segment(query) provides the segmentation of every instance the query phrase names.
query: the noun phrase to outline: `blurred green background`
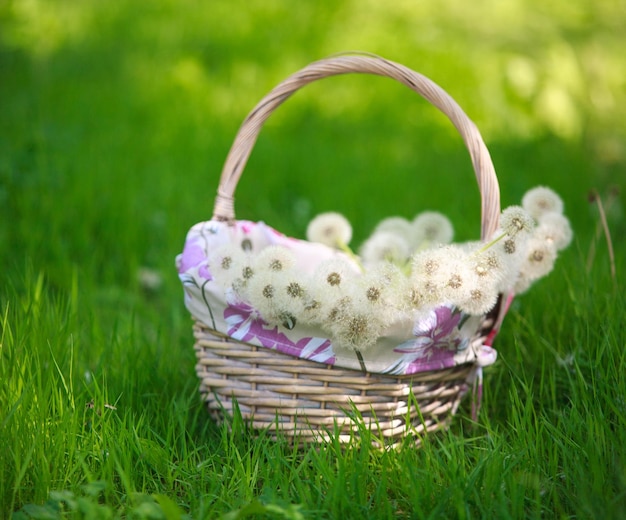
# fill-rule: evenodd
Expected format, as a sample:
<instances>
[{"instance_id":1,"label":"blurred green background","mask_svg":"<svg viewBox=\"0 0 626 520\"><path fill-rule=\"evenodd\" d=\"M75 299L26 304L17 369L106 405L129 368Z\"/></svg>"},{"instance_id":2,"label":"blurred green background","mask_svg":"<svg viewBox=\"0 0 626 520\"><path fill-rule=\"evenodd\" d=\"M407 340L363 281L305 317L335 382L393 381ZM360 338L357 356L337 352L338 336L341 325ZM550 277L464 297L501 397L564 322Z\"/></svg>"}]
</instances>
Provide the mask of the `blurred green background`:
<instances>
[{"instance_id":1,"label":"blurred green background","mask_svg":"<svg viewBox=\"0 0 626 520\"><path fill-rule=\"evenodd\" d=\"M402 63L434 79L454 97L478 125L492 153L501 182L503 205L517 203L526 188L546 183L563 195L575 229L588 234L596 222L587 202L587 191L623 184L626 176L626 61L623 56L626 40L626 9L624 1L523 0L464 2L373 1L293 2L284 0L128 1L16 0L0 3L0 125L0 246L4 262L21 264L26 257L62 284L72 263L92 264L99 279L120 279L120 268L130 262L164 269L181 247L188 226L210 217L220 169L238 126L252 106L281 79L313 60L345 50L365 50ZM356 240L362 239L379 219L394 213L409 217L423 209L439 209L454 219L460 239L478 234L478 195L463 145L446 119L407 89L382 78L347 77L330 79L308 87L283 106L266 125L237 192L237 217L265 221L291 234L302 236L308 218L322 210L343 211L354 223Z\"/></svg>"},{"instance_id":2,"label":"blurred green background","mask_svg":"<svg viewBox=\"0 0 626 520\"><path fill-rule=\"evenodd\" d=\"M131 449L130 438L162 443L162 462L169 465L178 444L169 440L178 426L189 435L190 454L171 477L192 482L190 496L207 490L195 480L204 470L226 509L240 506L246 490L224 487L220 475L195 459L204 455L207 416L197 395L190 322L173 262L191 225L210 218L221 168L241 121L260 98L287 75L326 55L352 50L374 52L431 77L454 97L482 131L500 178L503 206L518 204L526 190L543 183L561 193L576 236L571 247L562 253L554 272L515 303L498 340L499 362L487 369L483 420L494 421L489 435L478 434L476 449L490 461L486 488L469 476L471 495L484 491L477 512L518 499L521 508L531 488L540 515L552 509L573 517L583 506L592 518L620 508L624 498L623 430L623 333L619 284L625 271L626 101L626 2L622 0L333 1L251 0L0 0L0 326L1 368L0 424L10 442L0 445L0 516L29 502L43 503L50 489L74 487L100 477L115 491L118 474L111 462L94 462L90 470L66 462L83 428L82 401L114 402L118 409L110 430L130 473L144 465L144 448ZM448 120L413 92L385 78L349 76L326 79L299 92L275 113L265 126L237 190L237 217L264 221L290 235L303 237L308 220L320 211L342 211L353 223L355 248L381 218L393 215L410 217L427 208L442 211L453 220L459 241L479 237L479 197L466 150ZM590 190L601 195L615 251L617 280L610 274L610 256ZM500 474L505 465L531 472L528 487L503 488ZM56 414L65 404L66 381L75 382L79 405L73 414ZM450 487L444 470L440 492L413 486L427 503L438 502ZM427 460L416 454L395 476L403 484ZM154 486L144 467L125 488L126 493ZM162 283L151 286L140 275L146 267ZM545 425L534 438L532 428L535 409ZM548 494L533 484L536 474L549 483ZM501 455L487 446L491 439L505 448ZM453 423L462 438L466 420ZM32 462L19 462L31 446ZM455 465L443 461L440 467L453 472ZM342 492L348 509L354 498ZM584 453L570 449L576 441Z\"/></svg>"}]
</instances>

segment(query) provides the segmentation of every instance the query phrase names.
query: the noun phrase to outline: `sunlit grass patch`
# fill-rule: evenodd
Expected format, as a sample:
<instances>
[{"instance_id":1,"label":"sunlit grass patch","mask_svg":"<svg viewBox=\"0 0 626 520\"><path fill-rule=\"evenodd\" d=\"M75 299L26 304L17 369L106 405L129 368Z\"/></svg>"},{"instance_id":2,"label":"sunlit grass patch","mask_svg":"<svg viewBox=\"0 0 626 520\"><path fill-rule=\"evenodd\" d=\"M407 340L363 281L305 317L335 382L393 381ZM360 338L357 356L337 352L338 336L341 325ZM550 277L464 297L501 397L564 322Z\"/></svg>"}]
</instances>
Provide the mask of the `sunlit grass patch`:
<instances>
[{"instance_id":1,"label":"sunlit grass patch","mask_svg":"<svg viewBox=\"0 0 626 520\"><path fill-rule=\"evenodd\" d=\"M604 4L556 2L538 10L519 1L488 16L482 6L447 2L439 6L360 6L358 14L348 2L293 7L289 2L46 2L18 0L0 10L0 517L39 518L66 512L147 518L276 516L286 518L619 517L626 507L626 397L623 275L625 271L623 168L622 37L618 12ZM241 119L276 82L315 58L366 43L368 48L428 74L453 94L485 133L500 180L504 207L516 201L533 185L546 184L562 195L575 237L553 273L515 301L496 342L500 360L485 371L485 395L480 419L474 424L466 402L448 432L428 438L419 449L406 445L395 451L377 451L367 442L297 446L250 431L236 419L221 427L211 421L197 390L191 325L173 263L190 226L210 217L221 166ZM237 215L269 224L290 235L304 237L307 222L318 212L341 211L351 220L358 245L381 219L393 213L408 218L425 209L446 212L464 241L478 237L479 201L466 151L446 119L409 91L383 79L343 76L309 87L282 106L264 129L237 191ZM603 198L614 251L615 278L596 203L587 201L592 188ZM575 105L555 115L552 100Z\"/></svg>"}]
</instances>

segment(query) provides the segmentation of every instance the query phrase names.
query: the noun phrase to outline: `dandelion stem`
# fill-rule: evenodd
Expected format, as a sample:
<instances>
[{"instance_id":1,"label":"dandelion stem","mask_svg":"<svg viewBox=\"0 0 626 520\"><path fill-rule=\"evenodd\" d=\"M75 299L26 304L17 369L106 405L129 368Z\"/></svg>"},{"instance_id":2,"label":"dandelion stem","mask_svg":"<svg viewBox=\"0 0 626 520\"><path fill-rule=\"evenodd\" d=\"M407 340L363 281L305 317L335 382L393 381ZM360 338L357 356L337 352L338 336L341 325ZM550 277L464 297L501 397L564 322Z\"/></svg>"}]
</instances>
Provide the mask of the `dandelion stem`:
<instances>
[{"instance_id":1,"label":"dandelion stem","mask_svg":"<svg viewBox=\"0 0 626 520\"><path fill-rule=\"evenodd\" d=\"M347 254L350 258L352 260L356 263L362 273L365 269L361 262L360 258L356 255L348 245L342 242L337 242L336 244L337 248Z\"/></svg>"},{"instance_id":2,"label":"dandelion stem","mask_svg":"<svg viewBox=\"0 0 626 520\"><path fill-rule=\"evenodd\" d=\"M612 240L603 204L601 198L596 190L592 190L592 200L596 202L598 207L600 219L607 243L610 265L611 275L615 286L617 288L615 259Z\"/></svg>"},{"instance_id":3,"label":"dandelion stem","mask_svg":"<svg viewBox=\"0 0 626 520\"><path fill-rule=\"evenodd\" d=\"M484 252L508 235L507 233L503 233L473 253L474 254L480 254Z\"/></svg>"},{"instance_id":4,"label":"dandelion stem","mask_svg":"<svg viewBox=\"0 0 626 520\"><path fill-rule=\"evenodd\" d=\"M360 365L361 369L363 372L367 372L367 369L365 364L364 359L360 350L356 349L355 348L355 352Z\"/></svg>"}]
</instances>

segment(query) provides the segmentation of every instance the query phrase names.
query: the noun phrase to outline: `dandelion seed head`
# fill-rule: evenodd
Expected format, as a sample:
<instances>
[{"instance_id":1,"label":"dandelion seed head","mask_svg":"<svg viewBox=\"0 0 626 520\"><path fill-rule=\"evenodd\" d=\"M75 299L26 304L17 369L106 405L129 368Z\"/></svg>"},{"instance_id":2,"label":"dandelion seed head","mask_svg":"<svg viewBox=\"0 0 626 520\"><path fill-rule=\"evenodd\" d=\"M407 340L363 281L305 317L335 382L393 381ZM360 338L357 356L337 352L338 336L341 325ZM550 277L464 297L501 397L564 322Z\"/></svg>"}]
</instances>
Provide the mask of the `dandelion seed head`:
<instances>
[{"instance_id":1,"label":"dandelion seed head","mask_svg":"<svg viewBox=\"0 0 626 520\"><path fill-rule=\"evenodd\" d=\"M470 284L474 282L476 277L472 272L467 262L459 262L446 272L446 277L441 277L440 286L440 297L443 301L454 304L467 298L467 294Z\"/></svg>"},{"instance_id":2,"label":"dandelion seed head","mask_svg":"<svg viewBox=\"0 0 626 520\"><path fill-rule=\"evenodd\" d=\"M497 301L498 293L494 290L480 286L476 286L469 290L467 298L462 301L458 302L459 309L467 314L476 316L484 314L488 312L493 308Z\"/></svg>"},{"instance_id":3,"label":"dandelion seed head","mask_svg":"<svg viewBox=\"0 0 626 520\"><path fill-rule=\"evenodd\" d=\"M324 312L324 308L319 300L314 298L306 298L303 303L304 303L301 314L301 318L305 323L314 325L319 324L322 316Z\"/></svg>"},{"instance_id":4,"label":"dandelion seed head","mask_svg":"<svg viewBox=\"0 0 626 520\"><path fill-rule=\"evenodd\" d=\"M357 273L354 266L347 261L340 258L333 258L328 260L321 262L313 274L313 284L322 291L330 289L338 291L350 280L355 277Z\"/></svg>"},{"instance_id":5,"label":"dandelion seed head","mask_svg":"<svg viewBox=\"0 0 626 520\"><path fill-rule=\"evenodd\" d=\"M416 308L420 307L423 302L422 296L419 290L414 287L410 287L407 293L407 302L410 308Z\"/></svg>"},{"instance_id":6,"label":"dandelion seed head","mask_svg":"<svg viewBox=\"0 0 626 520\"><path fill-rule=\"evenodd\" d=\"M253 307L257 309L262 318L269 324L286 326L301 321L306 314L305 308L309 302L308 293L309 295L310 280L307 276L293 270L277 272L265 271L254 277L250 280L245 293L248 300ZM312 311L309 317L313 317Z\"/></svg>"},{"instance_id":7,"label":"dandelion seed head","mask_svg":"<svg viewBox=\"0 0 626 520\"><path fill-rule=\"evenodd\" d=\"M454 245L448 245L419 252L413 256L412 267L412 277L421 277L432 278L444 275L456 266L462 265L466 262L467 254L461 247Z\"/></svg>"},{"instance_id":8,"label":"dandelion seed head","mask_svg":"<svg viewBox=\"0 0 626 520\"><path fill-rule=\"evenodd\" d=\"M514 294L522 294L528 290L531 287L535 280L528 277L525 273L521 272L518 277L513 287Z\"/></svg>"},{"instance_id":9,"label":"dandelion seed head","mask_svg":"<svg viewBox=\"0 0 626 520\"><path fill-rule=\"evenodd\" d=\"M441 266L441 263L435 259L428 259L424 264L424 272L429 276L431 276L438 272Z\"/></svg>"},{"instance_id":10,"label":"dandelion seed head","mask_svg":"<svg viewBox=\"0 0 626 520\"><path fill-rule=\"evenodd\" d=\"M414 255L412 263L412 276L420 278L430 278L440 271L441 267L441 261L440 256L437 252L437 250L426 250Z\"/></svg>"},{"instance_id":11,"label":"dandelion seed head","mask_svg":"<svg viewBox=\"0 0 626 520\"><path fill-rule=\"evenodd\" d=\"M367 288L366 293L366 298L371 302L379 302L381 298L381 291L378 287L374 286L371 286Z\"/></svg>"},{"instance_id":12,"label":"dandelion seed head","mask_svg":"<svg viewBox=\"0 0 626 520\"><path fill-rule=\"evenodd\" d=\"M137 273L137 278L142 288L148 291L157 291L161 287L162 283L162 278L158 271L147 267L141 267Z\"/></svg>"},{"instance_id":13,"label":"dandelion seed head","mask_svg":"<svg viewBox=\"0 0 626 520\"><path fill-rule=\"evenodd\" d=\"M463 280L461 276L457 273L453 273L449 278L447 283L446 286L453 289L458 289L462 287L463 285Z\"/></svg>"},{"instance_id":14,"label":"dandelion seed head","mask_svg":"<svg viewBox=\"0 0 626 520\"><path fill-rule=\"evenodd\" d=\"M411 249L409 242L404 238L398 234L385 231L377 231L364 242L359 250L360 257L365 265L375 265L382 262L389 262L401 265L407 260L410 255Z\"/></svg>"},{"instance_id":15,"label":"dandelion seed head","mask_svg":"<svg viewBox=\"0 0 626 520\"><path fill-rule=\"evenodd\" d=\"M526 257L521 266L520 271L523 275L531 280L535 280L548 274L553 268L557 255L556 247L551 243L547 241L538 239L533 237L529 242L527 248Z\"/></svg>"},{"instance_id":16,"label":"dandelion seed head","mask_svg":"<svg viewBox=\"0 0 626 520\"><path fill-rule=\"evenodd\" d=\"M333 334L333 341L337 346L354 350L365 351L375 344L383 328L381 321L375 316L359 313L352 313L334 327Z\"/></svg>"},{"instance_id":17,"label":"dandelion seed head","mask_svg":"<svg viewBox=\"0 0 626 520\"><path fill-rule=\"evenodd\" d=\"M329 309L325 318L321 321L322 326L331 331L336 325L338 323L345 321L346 317L349 316L353 307L353 299L349 296L343 296L325 307ZM321 305L324 305L323 301Z\"/></svg>"},{"instance_id":18,"label":"dandelion seed head","mask_svg":"<svg viewBox=\"0 0 626 520\"><path fill-rule=\"evenodd\" d=\"M276 287L274 283L275 280L270 272L266 271L261 273L251 279L245 290L246 297L252 307L256 309L264 321L271 325L282 325L281 309L278 307L275 296L277 295Z\"/></svg>"},{"instance_id":19,"label":"dandelion seed head","mask_svg":"<svg viewBox=\"0 0 626 520\"><path fill-rule=\"evenodd\" d=\"M352 228L349 222L344 216L339 213L333 212L327 212L318 215L309 222L306 233L307 239L312 242L318 242L331 247L338 247L349 244L352 237Z\"/></svg>"},{"instance_id":20,"label":"dandelion seed head","mask_svg":"<svg viewBox=\"0 0 626 520\"><path fill-rule=\"evenodd\" d=\"M430 305L440 303L442 298L441 297L441 287L430 281L427 280L422 284L421 289L422 300L424 304Z\"/></svg>"},{"instance_id":21,"label":"dandelion seed head","mask_svg":"<svg viewBox=\"0 0 626 520\"><path fill-rule=\"evenodd\" d=\"M311 278L303 273L294 270L290 270L272 276L272 283L275 289L274 298L276 307L283 313L289 313L296 321L306 321L305 315L309 314L312 319L314 313L305 310L312 298L312 289Z\"/></svg>"},{"instance_id":22,"label":"dandelion seed head","mask_svg":"<svg viewBox=\"0 0 626 520\"><path fill-rule=\"evenodd\" d=\"M537 237L533 237L528 243L528 247L526 252L526 256L520 267L519 275L512 289L517 293L522 293L528 290L535 281L545 276L552 271L557 255L557 249L553 243Z\"/></svg>"},{"instance_id":23,"label":"dandelion seed head","mask_svg":"<svg viewBox=\"0 0 626 520\"><path fill-rule=\"evenodd\" d=\"M304 297L305 293L303 286L299 283L295 281L292 281L287 284L286 288L286 292L289 297L296 299Z\"/></svg>"},{"instance_id":24,"label":"dandelion seed head","mask_svg":"<svg viewBox=\"0 0 626 520\"><path fill-rule=\"evenodd\" d=\"M339 272L335 271L334 271L330 273L329 273L326 278L326 282L331 286L338 286L340 285L342 280L342 276Z\"/></svg>"},{"instance_id":25,"label":"dandelion seed head","mask_svg":"<svg viewBox=\"0 0 626 520\"><path fill-rule=\"evenodd\" d=\"M535 225L534 221L530 214L523 208L519 206L510 206L503 211L500 218L500 225L504 232L510 237L514 237L519 233L526 234L531 232Z\"/></svg>"},{"instance_id":26,"label":"dandelion seed head","mask_svg":"<svg viewBox=\"0 0 626 520\"><path fill-rule=\"evenodd\" d=\"M382 232L386 232L397 235L408 241L412 240L414 232L412 223L408 220L402 217L389 217L379 222L372 234L376 234Z\"/></svg>"},{"instance_id":27,"label":"dandelion seed head","mask_svg":"<svg viewBox=\"0 0 626 520\"><path fill-rule=\"evenodd\" d=\"M539 186L530 190L523 196L522 205L527 212L534 218L539 220L542 215L549 213L563 213L563 201L554 191L549 188L543 186Z\"/></svg>"},{"instance_id":28,"label":"dandelion seed head","mask_svg":"<svg viewBox=\"0 0 626 520\"><path fill-rule=\"evenodd\" d=\"M539 225L536 229L534 235L536 237L553 243L557 251L564 249L572 242L573 234L569 220L561 214L557 213L547 213L540 218Z\"/></svg>"},{"instance_id":29,"label":"dandelion seed head","mask_svg":"<svg viewBox=\"0 0 626 520\"><path fill-rule=\"evenodd\" d=\"M503 242L503 249L505 253L511 255L515 254L517 247L516 249L516 244L514 239L508 239Z\"/></svg>"},{"instance_id":30,"label":"dandelion seed head","mask_svg":"<svg viewBox=\"0 0 626 520\"><path fill-rule=\"evenodd\" d=\"M216 249L209 257L208 262L209 269L216 281L223 287L231 286L238 275L239 267L245 259L246 255L241 249L233 244L224 244Z\"/></svg>"},{"instance_id":31,"label":"dandelion seed head","mask_svg":"<svg viewBox=\"0 0 626 520\"><path fill-rule=\"evenodd\" d=\"M417 247L423 247L424 245L428 247L445 244L449 244L452 240L454 235L454 229L449 219L444 215L438 212L430 211L426 211L417 215L412 222L413 228L413 244Z\"/></svg>"},{"instance_id":32,"label":"dandelion seed head","mask_svg":"<svg viewBox=\"0 0 626 520\"><path fill-rule=\"evenodd\" d=\"M399 296L400 292L405 290L407 281L406 277L400 269L392 264L385 263L379 264L366 271L352 282L349 292L358 308L365 312L371 311L376 313L387 312L391 312L399 307L403 305L401 301L405 296Z\"/></svg>"},{"instance_id":33,"label":"dandelion seed head","mask_svg":"<svg viewBox=\"0 0 626 520\"><path fill-rule=\"evenodd\" d=\"M485 251L477 252L470 254L469 259L469 268L482 284L490 282L495 283L500 282L503 278L509 274L507 268L507 263L504 257L504 252L499 249L491 248Z\"/></svg>"},{"instance_id":34,"label":"dandelion seed head","mask_svg":"<svg viewBox=\"0 0 626 520\"><path fill-rule=\"evenodd\" d=\"M295 264L295 256L293 252L284 246L268 246L259 252L254 261L252 268L255 272L268 271L268 272L277 273L291 269Z\"/></svg>"},{"instance_id":35,"label":"dandelion seed head","mask_svg":"<svg viewBox=\"0 0 626 520\"><path fill-rule=\"evenodd\" d=\"M241 300L248 301L247 289L250 281L254 275L254 270L251 265L253 261L252 255L245 253L240 260L233 268L233 272L235 275L231 285L234 293L238 295Z\"/></svg>"}]
</instances>

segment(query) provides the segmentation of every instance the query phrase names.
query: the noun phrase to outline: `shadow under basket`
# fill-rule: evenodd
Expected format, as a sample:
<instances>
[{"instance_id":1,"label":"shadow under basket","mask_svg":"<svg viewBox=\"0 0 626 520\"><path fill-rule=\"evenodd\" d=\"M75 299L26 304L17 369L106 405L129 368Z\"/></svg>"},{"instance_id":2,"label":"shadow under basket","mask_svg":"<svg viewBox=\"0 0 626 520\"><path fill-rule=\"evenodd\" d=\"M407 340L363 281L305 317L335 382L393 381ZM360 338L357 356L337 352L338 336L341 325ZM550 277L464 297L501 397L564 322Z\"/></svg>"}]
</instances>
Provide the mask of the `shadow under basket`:
<instances>
[{"instance_id":1,"label":"shadow under basket","mask_svg":"<svg viewBox=\"0 0 626 520\"><path fill-rule=\"evenodd\" d=\"M399 444L407 435L413 437L416 443L427 433L447 428L480 368L471 363L444 369L410 375L394 376L366 373L302 359L230 339L195 320L193 329L195 339L196 371L200 381L200 392L213 418L220 424L224 419L224 414L232 416L235 406L239 408L242 418L254 429L266 429L275 436L278 431L286 438L306 442L322 441L338 435L340 442L349 442L363 426L371 431L373 442L389 447Z\"/></svg>"}]
</instances>

